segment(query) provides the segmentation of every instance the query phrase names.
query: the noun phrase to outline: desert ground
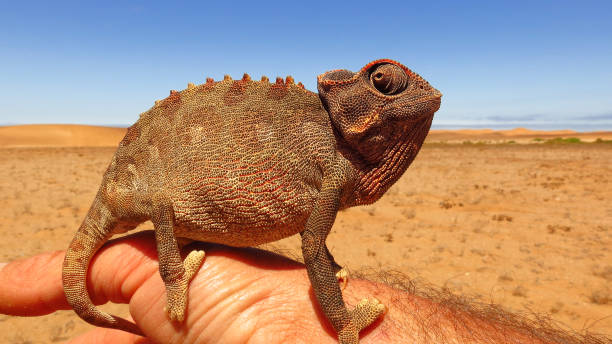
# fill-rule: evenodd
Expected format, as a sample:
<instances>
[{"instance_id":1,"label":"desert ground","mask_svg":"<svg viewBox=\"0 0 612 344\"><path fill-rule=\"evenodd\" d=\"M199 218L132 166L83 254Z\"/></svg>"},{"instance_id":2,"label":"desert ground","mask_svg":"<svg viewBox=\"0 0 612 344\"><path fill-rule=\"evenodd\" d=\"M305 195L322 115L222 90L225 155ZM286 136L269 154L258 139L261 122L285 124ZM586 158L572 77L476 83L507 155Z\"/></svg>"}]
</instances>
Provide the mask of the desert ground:
<instances>
[{"instance_id":1,"label":"desert ground","mask_svg":"<svg viewBox=\"0 0 612 344\"><path fill-rule=\"evenodd\" d=\"M580 133L568 131L544 132L517 129L505 131L479 130L433 131L419 155L403 177L376 204L341 211L327 244L338 262L355 272L374 269L398 271L413 281L500 305L513 312L533 312L550 317L563 328L612 335L612 141L612 132ZM40 125L0 127L0 262L6 262L48 251L65 249L88 209L104 172L126 129L82 126ZM0 315L0 343L55 343L71 338L92 328L69 311L61 311L44 317L25 318ZM285 251L291 256L299 256L300 241L296 236L264 247ZM123 306L104 306L117 315L125 315L127 311ZM146 223L138 228L150 229L153 225Z\"/></svg>"}]
</instances>

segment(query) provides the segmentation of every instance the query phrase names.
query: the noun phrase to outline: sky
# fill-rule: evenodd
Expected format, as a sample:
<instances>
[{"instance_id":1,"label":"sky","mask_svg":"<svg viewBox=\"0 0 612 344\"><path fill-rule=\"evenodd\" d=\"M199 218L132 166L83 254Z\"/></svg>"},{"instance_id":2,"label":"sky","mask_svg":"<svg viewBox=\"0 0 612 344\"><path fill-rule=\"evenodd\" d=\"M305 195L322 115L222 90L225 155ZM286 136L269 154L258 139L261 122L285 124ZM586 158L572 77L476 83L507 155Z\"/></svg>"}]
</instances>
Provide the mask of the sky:
<instances>
[{"instance_id":1,"label":"sky","mask_svg":"<svg viewBox=\"0 0 612 344\"><path fill-rule=\"evenodd\" d=\"M185 2L157 1L25 2L0 0L0 125L58 123L129 126L158 99L166 98L170 89L183 90L188 82L203 83L207 76L222 80L224 73L239 79L245 71L255 79L290 75L316 93L316 76L328 70L343 68L356 71L373 59L391 58L404 64L422 76L443 93L442 105L433 122L433 128L505 128L524 127L536 129L612 130L612 1L414 1L360 2L311 1L247 2L227 1L211 4L201 1Z\"/></svg>"}]
</instances>

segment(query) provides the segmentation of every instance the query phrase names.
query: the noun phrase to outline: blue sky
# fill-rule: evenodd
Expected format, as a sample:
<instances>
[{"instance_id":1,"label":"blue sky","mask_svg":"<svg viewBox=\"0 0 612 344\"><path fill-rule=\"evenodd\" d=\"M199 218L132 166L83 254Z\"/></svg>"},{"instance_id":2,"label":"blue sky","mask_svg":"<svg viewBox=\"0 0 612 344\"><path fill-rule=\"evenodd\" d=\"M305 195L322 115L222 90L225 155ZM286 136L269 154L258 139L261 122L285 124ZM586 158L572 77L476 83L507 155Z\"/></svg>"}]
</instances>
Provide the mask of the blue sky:
<instances>
[{"instance_id":1,"label":"blue sky","mask_svg":"<svg viewBox=\"0 0 612 344\"><path fill-rule=\"evenodd\" d=\"M95 2L27 2L3 1L0 13L0 124L63 123L130 125L158 99L166 97L170 89L184 89L188 82L202 83L208 75L220 80L225 73L238 78L246 71L256 78L263 74L270 77L291 75L316 92L316 75L331 69L342 68L357 70L372 59L391 58L400 61L424 77L444 93L442 106L433 121L436 128L489 127L499 128L526 127L540 129L612 130L612 1L439 1L362 2L302 1L223 3L155 1Z\"/></svg>"}]
</instances>

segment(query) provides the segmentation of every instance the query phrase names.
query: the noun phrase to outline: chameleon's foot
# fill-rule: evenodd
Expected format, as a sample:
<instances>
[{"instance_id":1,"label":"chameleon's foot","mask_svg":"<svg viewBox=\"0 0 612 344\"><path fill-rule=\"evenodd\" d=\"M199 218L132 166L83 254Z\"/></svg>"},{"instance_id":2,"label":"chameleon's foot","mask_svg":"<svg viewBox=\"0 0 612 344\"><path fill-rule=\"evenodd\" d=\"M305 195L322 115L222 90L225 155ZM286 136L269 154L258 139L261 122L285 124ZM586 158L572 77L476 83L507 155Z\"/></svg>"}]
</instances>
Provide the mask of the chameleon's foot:
<instances>
[{"instance_id":1,"label":"chameleon's foot","mask_svg":"<svg viewBox=\"0 0 612 344\"><path fill-rule=\"evenodd\" d=\"M351 321L338 333L338 337L341 344L357 344L359 340L359 332L363 329L368 326L386 312L386 307L376 299L364 299L357 304L355 308L351 311L349 313L351 317Z\"/></svg>"},{"instance_id":2,"label":"chameleon's foot","mask_svg":"<svg viewBox=\"0 0 612 344\"><path fill-rule=\"evenodd\" d=\"M191 281L191 280L195 274L199 269L205 257L205 252L202 250L194 250L189 253L185 259L183 264L185 269L185 275L187 282Z\"/></svg>"},{"instance_id":3,"label":"chameleon's foot","mask_svg":"<svg viewBox=\"0 0 612 344\"><path fill-rule=\"evenodd\" d=\"M357 326L358 332L368 326L386 312L386 308L384 304L380 303L380 301L375 298L370 299L362 299L350 313L352 321Z\"/></svg>"},{"instance_id":4,"label":"chameleon's foot","mask_svg":"<svg viewBox=\"0 0 612 344\"><path fill-rule=\"evenodd\" d=\"M167 295L167 305L164 309L170 320L175 321L182 322L184 319L187 302L187 288L190 281L199 269L205 256L205 252L200 250L195 250L190 252L183 262L185 273L179 281L170 285L166 285Z\"/></svg>"},{"instance_id":5,"label":"chameleon's foot","mask_svg":"<svg viewBox=\"0 0 612 344\"><path fill-rule=\"evenodd\" d=\"M341 284L341 290L343 290L346 288L348 281L348 271L343 267L342 269L337 272L335 276Z\"/></svg>"},{"instance_id":6,"label":"chameleon's foot","mask_svg":"<svg viewBox=\"0 0 612 344\"><path fill-rule=\"evenodd\" d=\"M183 322L187 303L187 284L180 283L170 288L166 287L167 293L167 306L163 308L167 314L168 318L172 321Z\"/></svg>"}]
</instances>

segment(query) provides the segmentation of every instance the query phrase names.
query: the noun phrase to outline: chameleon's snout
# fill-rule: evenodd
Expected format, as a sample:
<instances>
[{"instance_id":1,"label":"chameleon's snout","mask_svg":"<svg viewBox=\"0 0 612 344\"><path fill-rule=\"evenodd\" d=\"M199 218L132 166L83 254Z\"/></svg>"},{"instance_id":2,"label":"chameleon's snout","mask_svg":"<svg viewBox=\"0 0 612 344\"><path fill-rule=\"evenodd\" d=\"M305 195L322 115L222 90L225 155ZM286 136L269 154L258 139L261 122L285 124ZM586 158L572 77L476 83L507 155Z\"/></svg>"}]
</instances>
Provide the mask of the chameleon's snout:
<instances>
[{"instance_id":1,"label":"chameleon's snout","mask_svg":"<svg viewBox=\"0 0 612 344\"><path fill-rule=\"evenodd\" d=\"M434 111L435 113L438 109L439 110L441 103L442 93L439 91L435 89L435 93L433 96L432 102L434 106L432 106L433 113Z\"/></svg>"},{"instance_id":2,"label":"chameleon's snout","mask_svg":"<svg viewBox=\"0 0 612 344\"><path fill-rule=\"evenodd\" d=\"M439 100L440 102L443 95L440 91L434 88L433 89L433 96L438 98L438 102Z\"/></svg>"}]
</instances>

